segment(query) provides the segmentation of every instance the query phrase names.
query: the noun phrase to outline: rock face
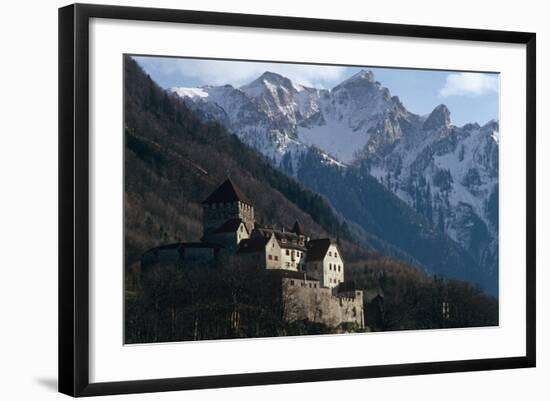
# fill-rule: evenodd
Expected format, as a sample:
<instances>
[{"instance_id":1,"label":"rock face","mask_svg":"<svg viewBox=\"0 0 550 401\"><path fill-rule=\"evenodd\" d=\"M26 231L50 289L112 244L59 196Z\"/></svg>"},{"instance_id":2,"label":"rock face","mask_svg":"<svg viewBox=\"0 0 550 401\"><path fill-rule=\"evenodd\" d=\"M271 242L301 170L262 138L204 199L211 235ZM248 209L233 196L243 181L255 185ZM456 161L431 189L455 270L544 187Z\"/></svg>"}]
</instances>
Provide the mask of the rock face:
<instances>
[{"instance_id":1,"label":"rock face","mask_svg":"<svg viewBox=\"0 0 550 401\"><path fill-rule=\"evenodd\" d=\"M423 129L427 131L440 129L444 128L449 127L451 122L450 117L450 112L445 105L441 104L434 109L430 114L426 120L423 125Z\"/></svg>"},{"instance_id":2,"label":"rock face","mask_svg":"<svg viewBox=\"0 0 550 401\"><path fill-rule=\"evenodd\" d=\"M446 107L438 106L422 124L422 128L415 135L420 141L399 141L389 153L384 149L368 148L356 162L366 164L371 174L418 212L460 244L486 269L496 275L498 268L498 196L498 123L492 121L481 127L476 124L470 124L463 127L456 127L449 124L449 113Z\"/></svg>"},{"instance_id":3,"label":"rock face","mask_svg":"<svg viewBox=\"0 0 550 401\"><path fill-rule=\"evenodd\" d=\"M302 172L312 169L311 159L305 156L314 149L321 163L330 166L344 174L350 169L371 175L429 222L462 246L487 273L496 277L498 270L498 122L491 121L482 126L474 123L458 127L451 124L451 113L445 105L439 105L427 116L420 116L409 112L402 103L377 81L372 72L362 70L330 90L304 87L278 74L267 72L252 82L240 88L229 86L193 88L173 88L172 91L180 95L188 105L205 119L217 121L224 125L244 142L262 153L288 174L298 178L308 175L307 185L324 177L313 177Z\"/></svg>"}]
</instances>

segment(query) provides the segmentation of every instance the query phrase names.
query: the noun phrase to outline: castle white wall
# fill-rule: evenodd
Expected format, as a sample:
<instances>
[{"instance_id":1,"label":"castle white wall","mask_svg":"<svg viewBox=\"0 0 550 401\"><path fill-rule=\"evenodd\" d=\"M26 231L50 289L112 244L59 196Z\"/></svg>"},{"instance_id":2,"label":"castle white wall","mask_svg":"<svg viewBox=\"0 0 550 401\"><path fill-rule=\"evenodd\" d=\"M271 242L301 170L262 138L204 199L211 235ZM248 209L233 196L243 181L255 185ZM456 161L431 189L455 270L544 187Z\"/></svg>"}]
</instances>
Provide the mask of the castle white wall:
<instances>
[{"instance_id":1,"label":"castle white wall","mask_svg":"<svg viewBox=\"0 0 550 401\"><path fill-rule=\"evenodd\" d=\"M332 288L336 287L339 283L344 282L344 264L339 251L336 245L331 244L323 260L323 286L327 287Z\"/></svg>"},{"instance_id":2,"label":"castle white wall","mask_svg":"<svg viewBox=\"0 0 550 401\"><path fill-rule=\"evenodd\" d=\"M311 261L307 263L306 270L310 276L320 280L322 286L325 287L332 288L336 287L339 283L344 282L344 263L339 250L336 245L331 244L327 252L322 261Z\"/></svg>"},{"instance_id":3,"label":"castle white wall","mask_svg":"<svg viewBox=\"0 0 550 401\"><path fill-rule=\"evenodd\" d=\"M281 269L282 254L281 249L278 242L273 235L266 244L264 259L265 257L265 265L267 269Z\"/></svg>"},{"instance_id":4,"label":"castle white wall","mask_svg":"<svg viewBox=\"0 0 550 401\"><path fill-rule=\"evenodd\" d=\"M286 270L299 271L305 271L305 261L306 253L303 251L289 248L285 248L284 245L281 248L282 259L281 260L281 268Z\"/></svg>"},{"instance_id":5,"label":"castle white wall","mask_svg":"<svg viewBox=\"0 0 550 401\"><path fill-rule=\"evenodd\" d=\"M237 232L236 233L236 245L238 245L243 239L247 239L250 238L250 232L245 224L241 223L238 228Z\"/></svg>"}]
</instances>

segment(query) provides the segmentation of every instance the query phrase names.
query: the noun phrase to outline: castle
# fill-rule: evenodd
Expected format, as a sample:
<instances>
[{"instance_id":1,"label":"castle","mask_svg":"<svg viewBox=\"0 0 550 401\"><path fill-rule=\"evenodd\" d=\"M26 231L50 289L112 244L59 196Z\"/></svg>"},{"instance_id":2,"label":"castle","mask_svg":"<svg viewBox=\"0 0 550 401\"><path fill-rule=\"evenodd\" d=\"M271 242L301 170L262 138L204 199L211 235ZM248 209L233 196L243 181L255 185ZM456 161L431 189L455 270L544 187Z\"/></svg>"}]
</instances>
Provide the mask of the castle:
<instances>
[{"instance_id":1,"label":"castle","mask_svg":"<svg viewBox=\"0 0 550 401\"><path fill-rule=\"evenodd\" d=\"M229 178L209 196L202 202L203 212L203 235L199 242L181 243L158 247L147 251L142 258L142 270L153 264L188 262L219 259L223 255L229 255L243 262L257 267L274 271L280 275L283 294L290 302L286 312L286 319L290 321L303 319L323 323L333 327L349 324L359 328L365 328L363 292L355 289L353 282L345 282L344 277L344 259L336 242L328 238L315 239L309 238L298 220L291 229L279 229L256 226L254 205L248 198Z\"/></svg>"}]
</instances>

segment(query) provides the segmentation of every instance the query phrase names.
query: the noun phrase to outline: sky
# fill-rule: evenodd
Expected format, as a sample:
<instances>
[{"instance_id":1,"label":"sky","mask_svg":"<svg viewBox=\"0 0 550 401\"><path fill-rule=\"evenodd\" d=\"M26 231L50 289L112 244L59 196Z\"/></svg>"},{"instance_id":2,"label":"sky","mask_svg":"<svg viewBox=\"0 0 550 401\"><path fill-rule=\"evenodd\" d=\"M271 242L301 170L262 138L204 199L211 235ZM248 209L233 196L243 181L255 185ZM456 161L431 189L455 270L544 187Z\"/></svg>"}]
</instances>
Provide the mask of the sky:
<instances>
[{"instance_id":1,"label":"sky","mask_svg":"<svg viewBox=\"0 0 550 401\"><path fill-rule=\"evenodd\" d=\"M289 78L294 82L302 85L330 89L362 69L371 70L378 81L390 90L391 94L398 96L408 110L419 115L429 114L438 104L445 104L451 112L451 122L459 126L475 122L482 125L493 119L499 120L499 75L494 73L481 73L390 68L363 66L358 67L239 61L159 57L141 57L133 57L151 77L162 87L166 89L173 87L198 87L206 85L223 85L228 84L238 87L251 82L266 71L278 73Z\"/></svg>"}]
</instances>

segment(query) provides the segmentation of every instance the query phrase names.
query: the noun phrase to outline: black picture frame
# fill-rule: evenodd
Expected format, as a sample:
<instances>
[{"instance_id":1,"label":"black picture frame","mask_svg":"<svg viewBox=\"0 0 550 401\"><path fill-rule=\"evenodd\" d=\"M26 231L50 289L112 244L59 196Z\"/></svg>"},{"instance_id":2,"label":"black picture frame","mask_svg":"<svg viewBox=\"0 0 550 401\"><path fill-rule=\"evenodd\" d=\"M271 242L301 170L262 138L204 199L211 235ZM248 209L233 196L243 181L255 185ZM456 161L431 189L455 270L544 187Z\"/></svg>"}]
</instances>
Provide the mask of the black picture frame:
<instances>
[{"instance_id":1,"label":"black picture frame","mask_svg":"<svg viewBox=\"0 0 550 401\"><path fill-rule=\"evenodd\" d=\"M536 34L532 33L333 20L257 15L98 5L75 4L59 8L59 391L72 396L87 396L227 387L366 378L535 367L536 361L536 335L535 294L536 265L535 254L536 232L535 176L536 66ZM88 130L89 90L89 22L91 18L150 21L259 28L362 34L526 44L526 121L527 177L526 310L526 355L518 357L355 367L190 377L95 383L89 382L89 180L89 134Z\"/></svg>"}]
</instances>

